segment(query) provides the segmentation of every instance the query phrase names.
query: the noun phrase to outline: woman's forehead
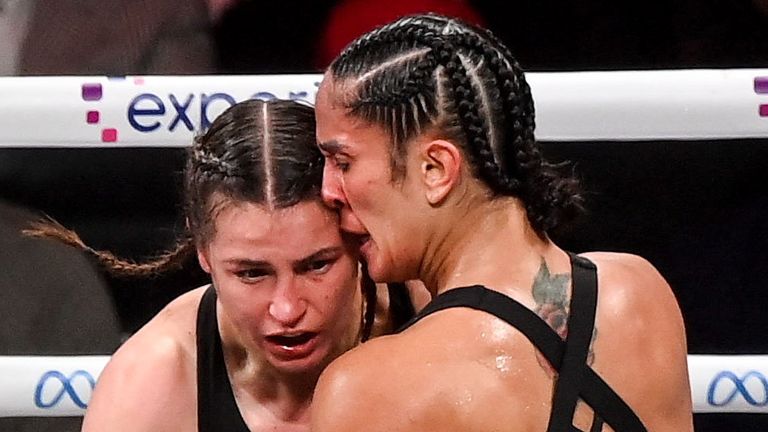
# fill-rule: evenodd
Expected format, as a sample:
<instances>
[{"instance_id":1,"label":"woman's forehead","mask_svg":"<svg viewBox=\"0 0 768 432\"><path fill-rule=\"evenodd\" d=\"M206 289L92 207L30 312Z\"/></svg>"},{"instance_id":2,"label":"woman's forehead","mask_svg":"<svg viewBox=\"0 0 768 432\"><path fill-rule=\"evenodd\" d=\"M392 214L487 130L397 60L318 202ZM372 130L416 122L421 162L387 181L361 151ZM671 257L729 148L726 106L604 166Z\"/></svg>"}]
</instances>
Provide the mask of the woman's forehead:
<instances>
[{"instance_id":1,"label":"woman's forehead","mask_svg":"<svg viewBox=\"0 0 768 432\"><path fill-rule=\"evenodd\" d=\"M346 109L328 107L324 109L318 105L317 110L317 139L320 149L328 154L343 153L351 154L366 149L370 149L374 145L380 144L386 150L391 140L385 130L379 125L373 124L355 116L346 113Z\"/></svg>"},{"instance_id":2,"label":"woman's forehead","mask_svg":"<svg viewBox=\"0 0 768 432\"><path fill-rule=\"evenodd\" d=\"M265 205L248 202L234 202L219 211L215 221L216 229L212 242L217 245L228 244L232 245L269 246L292 245L316 243L341 243L337 214L326 207L319 200L303 201L293 206L282 208L271 208Z\"/></svg>"},{"instance_id":3,"label":"woman's forehead","mask_svg":"<svg viewBox=\"0 0 768 432\"><path fill-rule=\"evenodd\" d=\"M320 84L316 98L316 105L320 105L329 106L335 108L345 108L351 100L354 100L357 90L357 81L352 79L336 79L327 72Z\"/></svg>"}]
</instances>

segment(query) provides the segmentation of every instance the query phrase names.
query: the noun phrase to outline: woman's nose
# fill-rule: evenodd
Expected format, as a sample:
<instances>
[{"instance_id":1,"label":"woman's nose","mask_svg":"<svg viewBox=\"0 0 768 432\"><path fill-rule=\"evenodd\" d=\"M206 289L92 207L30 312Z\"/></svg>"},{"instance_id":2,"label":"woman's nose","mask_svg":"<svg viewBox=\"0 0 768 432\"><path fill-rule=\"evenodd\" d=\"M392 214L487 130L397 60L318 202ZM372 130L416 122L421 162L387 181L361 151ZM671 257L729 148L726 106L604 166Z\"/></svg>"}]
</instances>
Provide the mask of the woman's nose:
<instances>
[{"instance_id":1,"label":"woman's nose","mask_svg":"<svg viewBox=\"0 0 768 432\"><path fill-rule=\"evenodd\" d=\"M342 190L339 174L336 170L329 166L330 164L326 162L323 173L321 193L322 198L326 205L332 208L337 209L344 207L346 203L345 197Z\"/></svg>"},{"instance_id":2,"label":"woman's nose","mask_svg":"<svg viewBox=\"0 0 768 432\"><path fill-rule=\"evenodd\" d=\"M279 283L277 287L271 303L270 303L268 311L271 317L285 327L291 327L295 326L301 321L307 310L307 305L304 299L298 294L296 285L294 280Z\"/></svg>"}]
</instances>

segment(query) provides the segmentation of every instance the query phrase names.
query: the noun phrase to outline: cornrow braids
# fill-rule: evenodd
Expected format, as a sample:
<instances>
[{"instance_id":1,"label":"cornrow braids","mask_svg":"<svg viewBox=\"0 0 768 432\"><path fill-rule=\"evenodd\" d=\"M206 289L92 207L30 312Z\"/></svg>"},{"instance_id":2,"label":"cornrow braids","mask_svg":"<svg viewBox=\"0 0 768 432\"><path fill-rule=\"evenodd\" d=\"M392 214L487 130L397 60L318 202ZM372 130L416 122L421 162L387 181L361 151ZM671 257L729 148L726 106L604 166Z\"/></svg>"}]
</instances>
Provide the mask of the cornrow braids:
<instances>
[{"instance_id":1,"label":"cornrow braids","mask_svg":"<svg viewBox=\"0 0 768 432\"><path fill-rule=\"evenodd\" d=\"M489 69L495 76L503 107L501 123L503 124L506 145L502 147L505 151L500 155L506 177L504 188L508 193L522 198L531 224L539 234L554 230L564 221L573 219L584 211L584 202L577 179L560 173L567 164L553 164L546 161L535 141L535 113L533 97L522 68L506 46L490 31L469 25L465 25L469 30L460 33L456 43L470 51L480 54L487 63Z\"/></svg>"},{"instance_id":2,"label":"cornrow braids","mask_svg":"<svg viewBox=\"0 0 768 432\"><path fill-rule=\"evenodd\" d=\"M507 140L513 144L505 146L512 154L514 165L506 164L505 169L520 180L511 177L510 182L519 182L521 186L520 194L524 201L529 219L535 230L541 234L557 228L561 221L573 219L584 211L583 200L577 179L561 175L560 171L566 164L553 164L546 161L535 141L535 112L532 94L521 67L508 50L491 32L477 29L475 35L468 33L464 40L466 45L481 53L488 62L489 68L498 80L504 115L513 121L505 120ZM482 34L488 42L483 42L476 34Z\"/></svg>"},{"instance_id":3,"label":"cornrow braids","mask_svg":"<svg viewBox=\"0 0 768 432\"><path fill-rule=\"evenodd\" d=\"M446 100L451 101L455 104L457 115L466 141L465 149L469 157L471 165L475 168L475 175L488 184L495 190L506 187L501 181L503 177L500 167L497 163L488 138L489 134L486 118L480 114L480 105L468 72L458 53L454 53L445 64L445 73L450 84Z\"/></svg>"},{"instance_id":4,"label":"cornrow braids","mask_svg":"<svg viewBox=\"0 0 768 432\"><path fill-rule=\"evenodd\" d=\"M450 40L431 29L410 29L403 24L397 23L389 27L385 27L362 40L356 47L360 49L369 49L376 44L404 41L412 50L365 73L359 86L355 101L348 105L351 113L387 126L396 150L401 150L405 142L421 130L420 124L435 119L438 107L444 105L446 101L436 101L437 67L441 66L444 70L443 76L449 81L447 100L454 101L462 134L467 144L467 151L476 175L496 188L503 187L501 169L496 163L489 141L485 116L480 115L480 108L466 68L458 51ZM426 48L422 55L412 55L413 49ZM341 66L338 70L342 76L347 72ZM338 64L345 65L344 54ZM401 57L408 60L398 61ZM386 81L390 85L381 85Z\"/></svg>"},{"instance_id":5,"label":"cornrow braids","mask_svg":"<svg viewBox=\"0 0 768 432\"><path fill-rule=\"evenodd\" d=\"M552 164L546 161L535 141L535 110L532 94L522 69L507 47L490 31L466 24L464 30L454 26L457 30L451 37L457 47L464 48L467 52L479 54L493 76L489 83L498 89L502 107L499 123L503 125L504 152L499 154L499 183L497 191L522 198L530 221L535 230L541 234L554 229L563 221L573 219L583 211L583 200L577 179L559 174L565 164ZM456 20L434 17L449 25Z\"/></svg>"},{"instance_id":6,"label":"cornrow braids","mask_svg":"<svg viewBox=\"0 0 768 432\"><path fill-rule=\"evenodd\" d=\"M530 223L541 237L581 212L582 200L576 180L561 174L562 165L551 164L544 159L535 140L535 114L533 98L522 69L506 47L489 31L463 23L457 20L430 14L403 18L370 32L351 44L330 67L332 78L352 82L351 93L344 99L350 114L382 127L388 132L393 142L392 153L393 174L401 173L407 151L406 142L430 126L448 139L455 139L462 149L475 176L487 185L494 195L513 196L523 201Z\"/></svg>"}]
</instances>

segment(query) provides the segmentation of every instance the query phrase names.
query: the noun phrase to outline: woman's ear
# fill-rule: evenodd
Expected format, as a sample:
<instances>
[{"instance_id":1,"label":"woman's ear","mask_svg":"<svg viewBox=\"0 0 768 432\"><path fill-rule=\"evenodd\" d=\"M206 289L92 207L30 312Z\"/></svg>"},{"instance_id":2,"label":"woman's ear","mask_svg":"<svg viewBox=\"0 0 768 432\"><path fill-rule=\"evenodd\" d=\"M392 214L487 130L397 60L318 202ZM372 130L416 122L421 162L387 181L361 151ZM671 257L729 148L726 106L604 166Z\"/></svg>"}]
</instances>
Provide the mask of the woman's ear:
<instances>
[{"instance_id":1,"label":"woman's ear","mask_svg":"<svg viewBox=\"0 0 768 432\"><path fill-rule=\"evenodd\" d=\"M205 272L210 274L211 272L211 267L208 259L206 255L206 254L207 253L199 248L197 250L197 255L198 261L201 267Z\"/></svg>"},{"instance_id":2,"label":"woman's ear","mask_svg":"<svg viewBox=\"0 0 768 432\"><path fill-rule=\"evenodd\" d=\"M461 168L463 157L461 152L456 145L449 141L438 139L424 143L421 147L421 173L426 190L425 195L428 202L434 206L441 203L460 180Z\"/></svg>"}]
</instances>

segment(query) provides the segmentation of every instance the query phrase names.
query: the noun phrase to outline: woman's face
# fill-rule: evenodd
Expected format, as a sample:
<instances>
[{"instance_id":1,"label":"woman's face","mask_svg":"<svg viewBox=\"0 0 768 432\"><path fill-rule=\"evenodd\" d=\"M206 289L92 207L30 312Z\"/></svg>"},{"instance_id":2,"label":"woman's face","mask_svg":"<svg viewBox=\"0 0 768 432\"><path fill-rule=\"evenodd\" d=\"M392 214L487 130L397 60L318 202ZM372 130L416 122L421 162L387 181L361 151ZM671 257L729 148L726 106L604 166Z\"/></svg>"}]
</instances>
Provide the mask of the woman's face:
<instances>
[{"instance_id":1,"label":"woman's face","mask_svg":"<svg viewBox=\"0 0 768 432\"><path fill-rule=\"evenodd\" d=\"M402 281L416 278L422 253L418 246L423 239L424 221L419 218L419 207L425 203L423 196L419 196L418 175L408 175L419 171L418 162L412 157L406 161L406 175L401 180L393 181L390 156L391 140L383 129L365 123L347 115L345 107L338 105L332 78L326 76L318 92L316 103L317 135L319 146L325 157L322 194L326 203L340 210L341 230L358 236L361 255L366 260L371 277L378 282Z\"/></svg>"},{"instance_id":2,"label":"woman's face","mask_svg":"<svg viewBox=\"0 0 768 432\"><path fill-rule=\"evenodd\" d=\"M202 267L211 274L218 293L223 325L229 324L237 340L247 349L253 349L278 371L290 373L306 373L319 372L331 361L357 343L362 315L362 298L358 284L357 260L348 244L342 241L337 215L318 201L303 202L288 208L271 210L261 205L245 202L229 202L215 216L215 234L205 248L198 251Z\"/></svg>"}]
</instances>

